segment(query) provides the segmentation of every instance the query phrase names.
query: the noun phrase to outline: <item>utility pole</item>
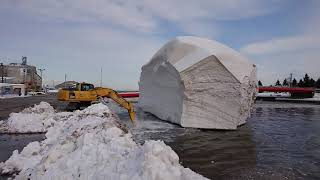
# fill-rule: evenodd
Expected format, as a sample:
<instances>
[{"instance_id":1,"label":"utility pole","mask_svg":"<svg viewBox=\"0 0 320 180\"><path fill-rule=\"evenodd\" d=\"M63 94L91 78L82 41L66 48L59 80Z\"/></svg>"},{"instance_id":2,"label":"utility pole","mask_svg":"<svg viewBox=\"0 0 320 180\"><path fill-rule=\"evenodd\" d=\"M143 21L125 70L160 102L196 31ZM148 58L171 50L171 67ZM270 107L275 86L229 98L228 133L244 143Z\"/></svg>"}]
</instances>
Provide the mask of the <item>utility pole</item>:
<instances>
[{"instance_id":1,"label":"utility pole","mask_svg":"<svg viewBox=\"0 0 320 180\"><path fill-rule=\"evenodd\" d=\"M26 77L26 72L27 74L26 68L23 68L23 85L24 83L26 87L27 86Z\"/></svg>"},{"instance_id":2,"label":"utility pole","mask_svg":"<svg viewBox=\"0 0 320 180\"><path fill-rule=\"evenodd\" d=\"M102 87L102 67L101 67L100 80L100 87Z\"/></svg>"},{"instance_id":3,"label":"utility pole","mask_svg":"<svg viewBox=\"0 0 320 180\"><path fill-rule=\"evenodd\" d=\"M41 83L41 88L43 87L43 83L42 85L43 81L43 71L45 71L45 69L44 68L40 69L42 68L38 69L40 71Z\"/></svg>"},{"instance_id":4,"label":"utility pole","mask_svg":"<svg viewBox=\"0 0 320 180\"><path fill-rule=\"evenodd\" d=\"M291 72L290 74L290 80L289 87L292 87L292 83L293 79L291 78L293 78L293 74Z\"/></svg>"},{"instance_id":5,"label":"utility pole","mask_svg":"<svg viewBox=\"0 0 320 180\"><path fill-rule=\"evenodd\" d=\"M0 64L1 68L1 82L4 83L4 68L3 63Z\"/></svg>"},{"instance_id":6,"label":"utility pole","mask_svg":"<svg viewBox=\"0 0 320 180\"><path fill-rule=\"evenodd\" d=\"M65 81L64 85L66 89L66 87L67 83L66 85L67 78L67 74L65 74Z\"/></svg>"}]
</instances>

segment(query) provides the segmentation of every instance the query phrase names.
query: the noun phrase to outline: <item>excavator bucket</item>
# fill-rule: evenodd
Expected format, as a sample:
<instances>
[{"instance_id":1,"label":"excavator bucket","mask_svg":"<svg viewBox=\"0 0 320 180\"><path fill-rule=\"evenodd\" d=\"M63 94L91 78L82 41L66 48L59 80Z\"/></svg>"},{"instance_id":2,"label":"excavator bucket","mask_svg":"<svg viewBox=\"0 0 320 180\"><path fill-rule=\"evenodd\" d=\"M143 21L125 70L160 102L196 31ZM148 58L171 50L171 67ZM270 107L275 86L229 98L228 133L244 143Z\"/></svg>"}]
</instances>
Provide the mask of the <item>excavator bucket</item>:
<instances>
[{"instance_id":1,"label":"excavator bucket","mask_svg":"<svg viewBox=\"0 0 320 180\"><path fill-rule=\"evenodd\" d=\"M128 109L128 113L131 121L133 125L134 123L135 125L135 113L133 105L131 102L126 102L128 103L126 108ZM99 100L102 104L107 105L107 103L103 97L100 97Z\"/></svg>"},{"instance_id":2,"label":"excavator bucket","mask_svg":"<svg viewBox=\"0 0 320 180\"><path fill-rule=\"evenodd\" d=\"M135 123L135 112L132 112L128 111L130 118L131 121L134 125Z\"/></svg>"},{"instance_id":3,"label":"excavator bucket","mask_svg":"<svg viewBox=\"0 0 320 180\"><path fill-rule=\"evenodd\" d=\"M130 107L128 110L128 114L129 112L130 119L133 124L135 124L135 115L136 117L134 110L133 105L130 101L129 103L129 107Z\"/></svg>"}]
</instances>

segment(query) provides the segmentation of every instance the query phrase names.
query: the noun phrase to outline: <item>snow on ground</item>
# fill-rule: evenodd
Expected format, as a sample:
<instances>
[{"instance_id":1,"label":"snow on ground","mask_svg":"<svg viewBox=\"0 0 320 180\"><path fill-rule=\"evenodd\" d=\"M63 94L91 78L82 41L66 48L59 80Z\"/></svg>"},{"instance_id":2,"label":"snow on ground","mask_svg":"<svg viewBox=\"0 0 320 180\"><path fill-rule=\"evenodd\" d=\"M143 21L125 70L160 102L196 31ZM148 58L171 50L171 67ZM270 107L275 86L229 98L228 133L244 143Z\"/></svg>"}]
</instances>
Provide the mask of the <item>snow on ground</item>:
<instances>
[{"instance_id":1,"label":"snow on ground","mask_svg":"<svg viewBox=\"0 0 320 180\"><path fill-rule=\"evenodd\" d=\"M320 95L319 93L315 93L314 96L315 97L309 98L294 99L292 98L278 98L275 100L284 101L299 102L311 102L315 103L320 102Z\"/></svg>"},{"instance_id":2,"label":"snow on ground","mask_svg":"<svg viewBox=\"0 0 320 180\"><path fill-rule=\"evenodd\" d=\"M0 95L0 99L5 99L16 98L20 98L29 97L30 95L21 96L14 94L10 94L6 95Z\"/></svg>"},{"instance_id":3,"label":"snow on ground","mask_svg":"<svg viewBox=\"0 0 320 180\"><path fill-rule=\"evenodd\" d=\"M312 98L315 100L316 100L320 101L320 93L315 93L314 97Z\"/></svg>"},{"instance_id":4,"label":"snow on ground","mask_svg":"<svg viewBox=\"0 0 320 180\"><path fill-rule=\"evenodd\" d=\"M0 121L0 131L2 132L15 133L27 133L34 132L32 133L42 132L46 132L46 129L52 126L52 123L55 123L56 120L61 120L63 116L68 115L68 113L55 113L54 108L49 104L45 102L41 102L41 103L32 107L24 109L22 112L18 113L12 113L9 115L9 119L6 121Z\"/></svg>"},{"instance_id":5,"label":"snow on ground","mask_svg":"<svg viewBox=\"0 0 320 180\"><path fill-rule=\"evenodd\" d=\"M133 141L131 133L128 133L125 127L119 123L116 116L111 112L107 106L100 104L93 105L81 111L62 113L56 113L51 106L44 102L31 108L26 109L20 113L9 117L14 121L18 121L18 118L22 118L22 122L27 122L25 127L30 127L31 121L35 121L37 131L42 130L47 131L45 140L28 144L20 153L16 149L12 155L6 162L0 163L0 174L16 174L15 179L118 179L205 179L204 177L179 164L179 157L171 148L161 141L146 141L143 145L139 145ZM14 130L25 132L24 130L17 128ZM39 121L43 121L41 127Z\"/></svg>"},{"instance_id":6,"label":"snow on ground","mask_svg":"<svg viewBox=\"0 0 320 180\"><path fill-rule=\"evenodd\" d=\"M291 96L290 93L283 92L283 93L268 92L266 93L257 93L256 97L290 97Z\"/></svg>"}]
</instances>

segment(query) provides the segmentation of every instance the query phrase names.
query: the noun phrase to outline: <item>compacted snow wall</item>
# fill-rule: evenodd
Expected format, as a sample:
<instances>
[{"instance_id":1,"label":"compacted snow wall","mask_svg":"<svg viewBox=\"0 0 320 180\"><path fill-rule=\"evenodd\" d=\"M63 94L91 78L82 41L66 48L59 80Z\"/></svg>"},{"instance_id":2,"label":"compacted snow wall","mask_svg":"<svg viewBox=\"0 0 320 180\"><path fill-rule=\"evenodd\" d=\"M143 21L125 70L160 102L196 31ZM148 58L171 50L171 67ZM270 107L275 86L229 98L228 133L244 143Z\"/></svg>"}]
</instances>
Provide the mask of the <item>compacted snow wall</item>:
<instances>
[{"instance_id":1,"label":"compacted snow wall","mask_svg":"<svg viewBox=\"0 0 320 180\"><path fill-rule=\"evenodd\" d=\"M165 44L152 58L149 63L143 66L140 78L139 87L140 93L139 104L142 109L155 115L160 118L180 125L184 127L189 127L215 129L236 129L239 125L244 124L249 116L254 100L256 89L256 70L255 66L237 52L228 47L217 42L201 38L193 37L179 37Z\"/></svg>"}]
</instances>

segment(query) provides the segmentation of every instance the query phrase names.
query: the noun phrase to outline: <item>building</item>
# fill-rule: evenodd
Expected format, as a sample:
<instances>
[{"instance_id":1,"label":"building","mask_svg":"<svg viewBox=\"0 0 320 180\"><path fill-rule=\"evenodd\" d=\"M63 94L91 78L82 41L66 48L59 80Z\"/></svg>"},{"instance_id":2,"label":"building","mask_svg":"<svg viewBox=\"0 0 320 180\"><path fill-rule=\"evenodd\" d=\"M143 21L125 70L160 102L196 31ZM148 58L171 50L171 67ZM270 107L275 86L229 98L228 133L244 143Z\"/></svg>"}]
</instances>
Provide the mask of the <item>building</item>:
<instances>
[{"instance_id":1,"label":"building","mask_svg":"<svg viewBox=\"0 0 320 180\"><path fill-rule=\"evenodd\" d=\"M55 89L66 88L71 88L76 86L77 82L75 81L67 81L65 82L64 82L55 86Z\"/></svg>"},{"instance_id":2,"label":"building","mask_svg":"<svg viewBox=\"0 0 320 180\"><path fill-rule=\"evenodd\" d=\"M0 83L0 97L7 96L23 96L27 95L26 88L25 84L14 84L4 83Z\"/></svg>"},{"instance_id":3,"label":"building","mask_svg":"<svg viewBox=\"0 0 320 180\"><path fill-rule=\"evenodd\" d=\"M37 67L33 66L27 64L27 57L22 57L22 63L11 63L7 65L2 65L0 68L0 82L4 83L19 84L25 84L26 88L35 90L37 89L41 89L42 85L42 79L37 73Z\"/></svg>"}]
</instances>

